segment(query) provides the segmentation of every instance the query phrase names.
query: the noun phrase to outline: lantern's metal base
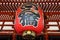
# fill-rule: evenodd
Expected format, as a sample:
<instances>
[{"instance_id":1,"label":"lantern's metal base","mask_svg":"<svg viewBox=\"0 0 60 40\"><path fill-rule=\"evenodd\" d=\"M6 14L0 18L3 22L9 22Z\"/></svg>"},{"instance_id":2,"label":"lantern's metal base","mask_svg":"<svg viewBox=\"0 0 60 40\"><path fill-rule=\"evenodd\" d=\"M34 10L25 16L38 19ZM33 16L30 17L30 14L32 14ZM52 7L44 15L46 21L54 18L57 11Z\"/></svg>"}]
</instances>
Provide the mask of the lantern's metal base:
<instances>
[{"instance_id":1,"label":"lantern's metal base","mask_svg":"<svg viewBox=\"0 0 60 40\"><path fill-rule=\"evenodd\" d=\"M28 30L29 31L24 31L22 35L22 38L28 40L34 40L36 36L35 33L35 32Z\"/></svg>"},{"instance_id":2,"label":"lantern's metal base","mask_svg":"<svg viewBox=\"0 0 60 40\"><path fill-rule=\"evenodd\" d=\"M36 37L29 35L25 35L27 36L21 37L25 40L34 40L35 38Z\"/></svg>"}]
</instances>

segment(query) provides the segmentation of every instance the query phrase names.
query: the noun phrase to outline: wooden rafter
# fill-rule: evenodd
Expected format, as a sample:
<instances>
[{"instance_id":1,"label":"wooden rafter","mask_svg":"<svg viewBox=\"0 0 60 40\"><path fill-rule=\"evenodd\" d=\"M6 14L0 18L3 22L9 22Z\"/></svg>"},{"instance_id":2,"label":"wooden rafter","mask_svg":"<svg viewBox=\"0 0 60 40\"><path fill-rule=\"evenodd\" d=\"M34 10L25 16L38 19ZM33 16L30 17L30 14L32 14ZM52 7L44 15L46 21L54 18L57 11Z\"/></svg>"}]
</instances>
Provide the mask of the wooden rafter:
<instances>
[{"instance_id":1,"label":"wooden rafter","mask_svg":"<svg viewBox=\"0 0 60 40\"><path fill-rule=\"evenodd\" d=\"M54 11L52 12L60 11L59 6L60 8L60 0L32 0L34 1L30 0L24 0L26 1L22 0L3 0L5 1L1 0L0 1L0 9L1 7L0 11L9 11L13 12L14 11L15 12L20 5L25 2L32 1L30 2L35 2L40 5L40 6L43 10L45 12L49 12Z\"/></svg>"},{"instance_id":2,"label":"wooden rafter","mask_svg":"<svg viewBox=\"0 0 60 40\"><path fill-rule=\"evenodd\" d=\"M0 2L59 2L60 0L0 0Z\"/></svg>"}]
</instances>

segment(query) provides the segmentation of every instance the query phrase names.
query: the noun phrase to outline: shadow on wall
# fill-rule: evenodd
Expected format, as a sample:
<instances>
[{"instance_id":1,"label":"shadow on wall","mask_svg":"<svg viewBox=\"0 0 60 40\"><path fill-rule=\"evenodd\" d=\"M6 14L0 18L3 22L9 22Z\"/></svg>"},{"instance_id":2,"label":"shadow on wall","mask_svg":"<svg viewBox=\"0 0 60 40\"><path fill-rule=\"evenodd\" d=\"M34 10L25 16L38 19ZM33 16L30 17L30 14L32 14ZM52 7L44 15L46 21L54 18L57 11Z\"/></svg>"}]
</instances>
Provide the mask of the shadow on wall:
<instances>
[{"instance_id":1,"label":"shadow on wall","mask_svg":"<svg viewBox=\"0 0 60 40\"><path fill-rule=\"evenodd\" d=\"M12 40L12 36L10 35L11 36L4 35L6 36L0 36L0 40ZM60 36L49 36L49 38L47 39L52 40L60 40ZM44 40L44 35L40 35L40 36L35 38L35 40ZM17 35L16 38L16 40L25 40L23 39L22 38L22 37Z\"/></svg>"},{"instance_id":2,"label":"shadow on wall","mask_svg":"<svg viewBox=\"0 0 60 40\"><path fill-rule=\"evenodd\" d=\"M3 35L5 36L0 36L0 40L12 40L12 37L11 36Z\"/></svg>"},{"instance_id":3,"label":"shadow on wall","mask_svg":"<svg viewBox=\"0 0 60 40\"><path fill-rule=\"evenodd\" d=\"M49 36L49 40L60 40L60 36Z\"/></svg>"}]
</instances>

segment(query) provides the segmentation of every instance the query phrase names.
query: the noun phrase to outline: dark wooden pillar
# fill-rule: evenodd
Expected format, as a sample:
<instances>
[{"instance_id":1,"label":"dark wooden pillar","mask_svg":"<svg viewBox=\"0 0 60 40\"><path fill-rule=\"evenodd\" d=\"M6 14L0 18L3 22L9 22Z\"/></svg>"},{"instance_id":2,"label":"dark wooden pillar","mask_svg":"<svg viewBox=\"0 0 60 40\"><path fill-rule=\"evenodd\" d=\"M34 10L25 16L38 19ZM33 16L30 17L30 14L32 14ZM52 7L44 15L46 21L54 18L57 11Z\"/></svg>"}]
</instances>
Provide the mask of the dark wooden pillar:
<instances>
[{"instance_id":1,"label":"dark wooden pillar","mask_svg":"<svg viewBox=\"0 0 60 40\"><path fill-rule=\"evenodd\" d=\"M49 34L45 33L44 38L44 40L48 40L48 35Z\"/></svg>"},{"instance_id":2,"label":"dark wooden pillar","mask_svg":"<svg viewBox=\"0 0 60 40\"><path fill-rule=\"evenodd\" d=\"M12 40L16 40L16 33L14 32L12 36Z\"/></svg>"}]
</instances>

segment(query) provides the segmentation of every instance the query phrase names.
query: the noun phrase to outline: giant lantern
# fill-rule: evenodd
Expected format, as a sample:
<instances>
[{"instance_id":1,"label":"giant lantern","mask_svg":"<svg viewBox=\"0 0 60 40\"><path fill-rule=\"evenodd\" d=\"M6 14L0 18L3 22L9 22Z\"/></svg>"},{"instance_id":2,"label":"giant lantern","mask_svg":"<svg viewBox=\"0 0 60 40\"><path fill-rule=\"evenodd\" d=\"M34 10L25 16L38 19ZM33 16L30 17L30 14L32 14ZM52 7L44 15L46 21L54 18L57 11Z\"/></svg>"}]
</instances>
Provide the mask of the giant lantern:
<instances>
[{"instance_id":1,"label":"giant lantern","mask_svg":"<svg viewBox=\"0 0 60 40\"><path fill-rule=\"evenodd\" d=\"M44 27L44 23L43 12L40 7L39 5L32 3L25 3L23 4L19 7L18 7L16 12L15 23L14 27L17 33L24 37L27 36L25 37L29 36L32 37L39 36L42 31Z\"/></svg>"}]
</instances>

